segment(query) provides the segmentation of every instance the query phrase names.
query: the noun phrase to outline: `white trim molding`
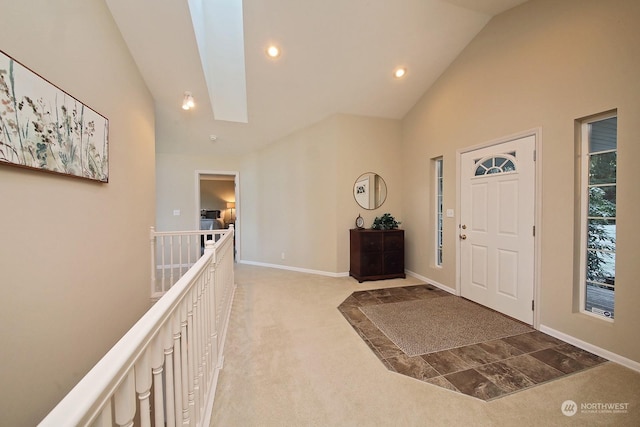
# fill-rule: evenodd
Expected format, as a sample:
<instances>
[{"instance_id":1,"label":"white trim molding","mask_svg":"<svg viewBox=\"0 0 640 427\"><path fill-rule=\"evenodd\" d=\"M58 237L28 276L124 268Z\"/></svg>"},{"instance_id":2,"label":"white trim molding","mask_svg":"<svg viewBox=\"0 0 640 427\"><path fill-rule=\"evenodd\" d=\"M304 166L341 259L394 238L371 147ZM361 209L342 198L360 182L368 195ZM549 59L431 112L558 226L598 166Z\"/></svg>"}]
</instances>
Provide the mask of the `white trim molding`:
<instances>
[{"instance_id":1,"label":"white trim molding","mask_svg":"<svg viewBox=\"0 0 640 427\"><path fill-rule=\"evenodd\" d=\"M541 324L539 328L540 331L580 348L619 364L640 373L640 363L589 343Z\"/></svg>"},{"instance_id":2,"label":"white trim molding","mask_svg":"<svg viewBox=\"0 0 640 427\"><path fill-rule=\"evenodd\" d=\"M243 264L272 268L285 270L306 273L313 274L330 277L345 277L350 276L348 272L337 273L335 272L329 272L317 270L302 268L283 265L244 260L239 260L238 263Z\"/></svg>"},{"instance_id":3,"label":"white trim molding","mask_svg":"<svg viewBox=\"0 0 640 427\"><path fill-rule=\"evenodd\" d=\"M454 295L458 295L456 289L447 286L440 283L436 281L420 275L416 273L409 270L405 270L405 273L409 276L416 278L426 283L434 286L440 289L450 293Z\"/></svg>"}]
</instances>

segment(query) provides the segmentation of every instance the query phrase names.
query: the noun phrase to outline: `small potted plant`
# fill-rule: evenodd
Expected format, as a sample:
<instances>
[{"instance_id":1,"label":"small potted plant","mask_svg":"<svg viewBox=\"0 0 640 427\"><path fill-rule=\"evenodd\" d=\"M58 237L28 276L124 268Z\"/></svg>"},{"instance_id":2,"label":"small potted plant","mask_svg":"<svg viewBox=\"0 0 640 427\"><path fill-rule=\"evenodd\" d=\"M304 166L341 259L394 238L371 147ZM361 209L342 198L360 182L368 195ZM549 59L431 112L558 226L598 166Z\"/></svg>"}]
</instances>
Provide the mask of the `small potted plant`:
<instances>
[{"instance_id":1,"label":"small potted plant","mask_svg":"<svg viewBox=\"0 0 640 427\"><path fill-rule=\"evenodd\" d=\"M375 218L371 228L378 230L390 230L398 228L401 222L395 220L395 219L392 215L388 213L384 213L381 217L377 217Z\"/></svg>"}]
</instances>

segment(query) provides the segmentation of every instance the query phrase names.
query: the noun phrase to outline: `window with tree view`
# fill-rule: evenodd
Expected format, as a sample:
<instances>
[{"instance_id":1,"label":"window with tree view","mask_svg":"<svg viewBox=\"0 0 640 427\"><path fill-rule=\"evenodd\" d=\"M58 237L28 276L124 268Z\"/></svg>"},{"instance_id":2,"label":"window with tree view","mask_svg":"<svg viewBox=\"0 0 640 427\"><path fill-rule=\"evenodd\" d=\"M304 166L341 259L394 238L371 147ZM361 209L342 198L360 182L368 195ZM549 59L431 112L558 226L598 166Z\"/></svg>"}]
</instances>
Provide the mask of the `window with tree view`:
<instances>
[{"instance_id":1,"label":"window with tree view","mask_svg":"<svg viewBox=\"0 0 640 427\"><path fill-rule=\"evenodd\" d=\"M617 118L615 114L608 114L582 122L582 165L583 175L582 182L583 194L582 222L583 234L583 281L582 299L584 311L608 318L614 319L615 266L616 256L616 192L617 158Z\"/></svg>"},{"instance_id":2,"label":"window with tree view","mask_svg":"<svg viewBox=\"0 0 640 427\"><path fill-rule=\"evenodd\" d=\"M443 158L435 159L435 173L436 195L436 216L437 220L436 227L436 255L435 260L437 266L442 266L443 260Z\"/></svg>"}]
</instances>

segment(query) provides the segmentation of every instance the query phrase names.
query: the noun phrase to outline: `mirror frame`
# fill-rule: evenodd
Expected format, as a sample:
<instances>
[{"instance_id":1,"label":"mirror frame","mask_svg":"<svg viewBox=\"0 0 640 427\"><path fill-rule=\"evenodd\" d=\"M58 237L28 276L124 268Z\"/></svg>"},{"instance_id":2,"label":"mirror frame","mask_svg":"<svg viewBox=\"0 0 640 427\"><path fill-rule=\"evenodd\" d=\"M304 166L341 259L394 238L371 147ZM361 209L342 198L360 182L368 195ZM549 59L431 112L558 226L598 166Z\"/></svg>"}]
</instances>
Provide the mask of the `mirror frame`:
<instances>
[{"instance_id":1,"label":"mirror frame","mask_svg":"<svg viewBox=\"0 0 640 427\"><path fill-rule=\"evenodd\" d=\"M357 204L364 209L369 210L373 210L382 206L386 200L387 196L387 185L383 178L378 174L374 172L367 172L360 175L356 180L353 187L353 192L354 198Z\"/></svg>"}]
</instances>

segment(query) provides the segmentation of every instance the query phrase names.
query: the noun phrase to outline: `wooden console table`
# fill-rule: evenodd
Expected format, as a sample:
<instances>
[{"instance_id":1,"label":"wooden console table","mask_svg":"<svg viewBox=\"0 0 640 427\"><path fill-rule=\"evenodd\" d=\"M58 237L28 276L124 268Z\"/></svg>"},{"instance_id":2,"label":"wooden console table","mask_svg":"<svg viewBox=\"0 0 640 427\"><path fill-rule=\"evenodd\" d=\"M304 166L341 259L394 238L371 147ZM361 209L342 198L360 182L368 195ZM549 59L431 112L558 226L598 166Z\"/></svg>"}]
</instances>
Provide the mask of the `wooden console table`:
<instances>
[{"instance_id":1,"label":"wooden console table","mask_svg":"<svg viewBox=\"0 0 640 427\"><path fill-rule=\"evenodd\" d=\"M350 275L360 282L364 281L406 277L404 269L404 230L397 229L391 230L350 229Z\"/></svg>"}]
</instances>

